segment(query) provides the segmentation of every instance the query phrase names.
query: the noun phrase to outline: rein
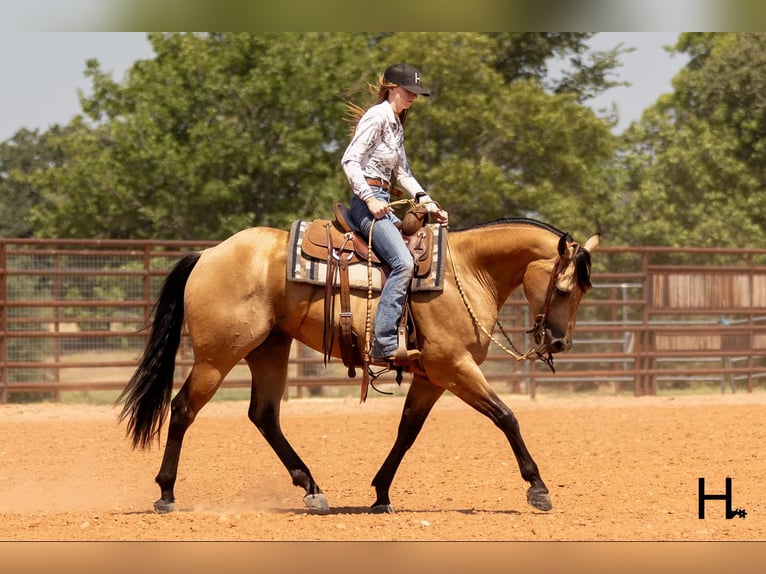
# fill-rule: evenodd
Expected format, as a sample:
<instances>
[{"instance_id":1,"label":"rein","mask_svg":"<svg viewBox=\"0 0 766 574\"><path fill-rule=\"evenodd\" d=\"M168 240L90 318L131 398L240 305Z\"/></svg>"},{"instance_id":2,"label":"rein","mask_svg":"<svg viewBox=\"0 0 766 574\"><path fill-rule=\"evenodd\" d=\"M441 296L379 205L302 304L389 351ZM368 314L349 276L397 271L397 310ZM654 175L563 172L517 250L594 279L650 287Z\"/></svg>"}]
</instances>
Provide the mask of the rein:
<instances>
[{"instance_id":1,"label":"rein","mask_svg":"<svg viewBox=\"0 0 766 574\"><path fill-rule=\"evenodd\" d=\"M506 346L495 337L479 320L469 302L458 274L454 257L452 253L449 234L447 234L447 250L456 284L462 300L474 324L493 343L504 352L519 362L527 360L541 360L555 373L553 362L553 354L550 349L545 343L545 333L547 326L547 317L551 302L556 281L563 268L561 255L557 257L550 275L542 312L535 317L534 324L526 332L532 334L535 344L524 353L520 353L498 320L494 322L510 346ZM371 342L372 293L373 289L372 276L372 258L373 232L376 219L372 219L368 239L369 250L367 256L368 280L367 307L365 326L365 346L364 353L365 361L369 361ZM411 199L401 199L389 203L389 207L408 204L412 206L418 205ZM365 376L369 372L365 368ZM364 390L363 396L367 394Z\"/></svg>"},{"instance_id":2,"label":"rein","mask_svg":"<svg viewBox=\"0 0 766 574\"><path fill-rule=\"evenodd\" d=\"M493 334L479 321L468 300L457 272L454 257L452 253L448 234L447 241L447 247L455 281L462 300L473 322L496 346L519 362L526 360L534 360L539 359L548 365L551 371L555 373L553 362L553 354L550 349L545 343L545 332L547 325L547 317L556 280L561 271L562 258L558 256L551 272L542 312L535 317L534 325L526 332L532 334L537 346L532 346L523 354L519 352L510 338L507 334L498 319L495 323L510 346L509 348L495 338ZM545 345L545 349L541 348Z\"/></svg>"}]
</instances>

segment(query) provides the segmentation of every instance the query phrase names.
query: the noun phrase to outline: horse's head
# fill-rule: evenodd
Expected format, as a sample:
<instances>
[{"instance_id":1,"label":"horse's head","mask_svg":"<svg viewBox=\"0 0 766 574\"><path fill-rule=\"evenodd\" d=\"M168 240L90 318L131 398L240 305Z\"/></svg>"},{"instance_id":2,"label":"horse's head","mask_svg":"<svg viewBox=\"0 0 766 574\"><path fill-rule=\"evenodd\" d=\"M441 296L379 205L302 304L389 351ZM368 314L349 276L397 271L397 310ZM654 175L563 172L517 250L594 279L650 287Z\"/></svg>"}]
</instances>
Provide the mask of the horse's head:
<instances>
[{"instance_id":1,"label":"horse's head","mask_svg":"<svg viewBox=\"0 0 766 574\"><path fill-rule=\"evenodd\" d=\"M598 247L599 234L592 235L583 245L576 243L568 234L563 234L558 243L558 254L554 258L538 261L529 265L523 279L524 292L532 310L535 322L531 330L535 341L537 355L551 364L551 354L568 350L571 346L578 308L583 295L591 287L590 276L591 261L590 253Z\"/></svg>"}]
</instances>

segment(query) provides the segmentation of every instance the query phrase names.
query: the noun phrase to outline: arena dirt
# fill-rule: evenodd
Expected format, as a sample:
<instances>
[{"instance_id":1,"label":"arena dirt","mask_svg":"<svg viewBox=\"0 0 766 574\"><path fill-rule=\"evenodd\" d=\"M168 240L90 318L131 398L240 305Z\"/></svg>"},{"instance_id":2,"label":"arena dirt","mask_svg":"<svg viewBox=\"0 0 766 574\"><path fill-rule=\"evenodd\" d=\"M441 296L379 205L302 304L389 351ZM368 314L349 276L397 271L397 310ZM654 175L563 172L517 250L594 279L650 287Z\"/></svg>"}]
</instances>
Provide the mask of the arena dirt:
<instances>
[{"instance_id":1,"label":"arena dirt","mask_svg":"<svg viewBox=\"0 0 766 574\"><path fill-rule=\"evenodd\" d=\"M282 404L282 428L326 494L332 508L328 515L313 515L304 510L301 490L293 486L285 469L246 416L247 402L228 400L207 405L187 434L176 489L178 512L157 516L151 508L160 491L154 481L163 451L159 446L147 451L132 451L114 407L50 404L0 405L0 540L33 541L444 541L667 541L749 541L766 539L766 393L731 395L636 397L597 396L568 398L503 396L518 417L524 438L550 490L554 508L542 513L525 504L526 487L505 437L489 421L450 395L441 398L396 476L391 491L394 515L373 515L367 511L375 496L370 483L393 443L404 397L372 397L363 405L353 398L292 399ZM704 477L707 493L724 493L726 477L732 478L732 507L746 509L746 518L725 519L725 501L707 500L705 520L698 517L698 477Z\"/></svg>"}]
</instances>

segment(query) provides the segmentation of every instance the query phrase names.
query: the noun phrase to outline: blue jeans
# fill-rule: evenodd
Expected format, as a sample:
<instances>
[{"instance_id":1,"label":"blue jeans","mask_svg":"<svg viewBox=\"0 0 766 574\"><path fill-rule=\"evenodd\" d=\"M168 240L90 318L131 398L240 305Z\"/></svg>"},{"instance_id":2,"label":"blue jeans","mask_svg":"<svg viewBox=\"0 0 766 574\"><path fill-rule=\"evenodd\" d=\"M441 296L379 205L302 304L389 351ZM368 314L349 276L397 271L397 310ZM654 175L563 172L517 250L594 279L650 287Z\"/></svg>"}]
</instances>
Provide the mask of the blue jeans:
<instances>
[{"instance_id":1,"label":"blue jeans","mask_svg":"<svg viewBox=\"0 0 766 574\"><path fill-rule=\"evenodd\" d=\"M371 346L370 355L376 357L388 357L395 353L398 346L397 327L402 314L409 286L414 274L414 262L411 254L403 240L400 231L395 225L400 219L390 212L374 223L372 242L373 250L379 259L386 262L392 268L381 292L374 322L374 340ZM353 194L350 204L350 223L365 239L369 239L370 227L374 218L363 201ZM389 194L381 188L373 187L376 197L385 201L390 202Z\"/></svg>"}]
</instances>

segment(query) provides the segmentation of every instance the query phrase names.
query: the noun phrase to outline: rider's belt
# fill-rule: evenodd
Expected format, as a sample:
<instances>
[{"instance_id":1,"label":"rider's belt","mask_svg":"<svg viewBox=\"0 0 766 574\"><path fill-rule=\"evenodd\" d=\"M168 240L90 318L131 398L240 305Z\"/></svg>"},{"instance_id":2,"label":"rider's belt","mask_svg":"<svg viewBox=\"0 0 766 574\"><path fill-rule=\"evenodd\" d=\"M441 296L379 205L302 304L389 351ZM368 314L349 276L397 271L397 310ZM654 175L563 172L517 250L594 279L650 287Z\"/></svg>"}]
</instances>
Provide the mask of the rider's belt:
<instances>
[{"instance_id":1,"label":"rider's belt","mask_svg":"<svg viewBox=\"0 0 766 574\"><path fill-rule=\"evenodd\" d=\"M380 187L385 191L389 191L389 182L378 178L367 178L366 180L367 184L371 186Z\"/></svg>"}]
</instances>

